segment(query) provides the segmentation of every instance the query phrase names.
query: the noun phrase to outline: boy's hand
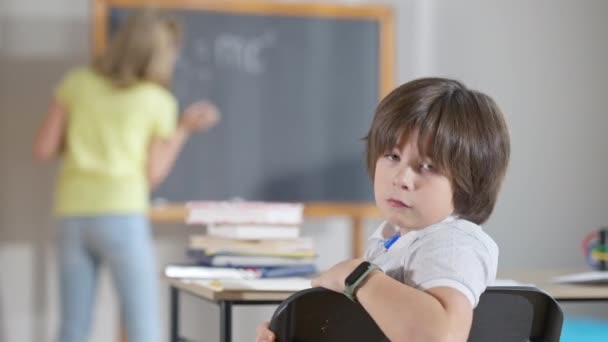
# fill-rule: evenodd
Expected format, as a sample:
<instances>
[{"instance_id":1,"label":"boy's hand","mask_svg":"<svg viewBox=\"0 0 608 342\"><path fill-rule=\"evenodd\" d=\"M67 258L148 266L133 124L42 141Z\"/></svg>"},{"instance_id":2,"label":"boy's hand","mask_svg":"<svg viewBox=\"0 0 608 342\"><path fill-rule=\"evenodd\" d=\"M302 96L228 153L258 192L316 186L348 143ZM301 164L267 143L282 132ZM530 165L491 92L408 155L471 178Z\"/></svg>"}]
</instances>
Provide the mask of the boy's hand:
<instances>
[{"instance_id":1,"label":"boy's hand","mask_svg":"<svg viewBox=\"0 0 608 342\"><path fill-rule=\"evenodd\" d=\"M189 132L205 131L216 125L220 120L220 115L217 107L210 102L206 101L199 101L190 105L184 112L180 120L179 126Z\"/></svg>"},{"instance_id":2,"label":"boy's hand","mask_svg":"<svg viewBox=\"0 0 608 342\"><path fill-rule=\"evenodd\" d=\"M264 322L259 325L258 325L257 329L256 342L274 342L275 340L275 335L269 328L269 322Z\"/></svg>"},{"instance_id":3,"label":"boy's hand","mask_svg":"<svg viewBox=\"0 0 608 342\"><path fill-rule=\"evenodd\" d=\"M323 287L340 293L344 292L345 282L346 277L364 260L359 258L357 259L352 259L343 261L335 265L328 270L322 273L317 277L312 280L311 285L314 287Z\"/></svg>"}]
</instances>

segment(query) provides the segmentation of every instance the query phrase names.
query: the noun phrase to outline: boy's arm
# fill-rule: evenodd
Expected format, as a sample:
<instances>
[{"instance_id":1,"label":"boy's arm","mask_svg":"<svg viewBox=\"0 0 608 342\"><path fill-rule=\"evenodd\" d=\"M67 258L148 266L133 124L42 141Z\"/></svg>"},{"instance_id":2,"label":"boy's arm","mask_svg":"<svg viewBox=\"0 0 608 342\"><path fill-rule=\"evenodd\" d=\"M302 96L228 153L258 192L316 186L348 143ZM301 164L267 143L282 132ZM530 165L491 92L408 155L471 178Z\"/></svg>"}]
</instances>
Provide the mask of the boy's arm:
<instances>
[{"instance_id":1,"label":"boy's arm","mask_svg":"<svg viewBox=\"0 0 608 342\"><path fill-rule=\"evenodd\" d=\"M412 288L397 281L379 271L374 271L365 280L356 292L356 297L388 338L392 341L466 341L470 330L473 310L469 301L465 295L456 290L446 287L439 287L423 291ZM313 286L322 286L338 292L344 292L344 280L361 261L359 258L342 262L333 267L319 277L313 280Z\"/></svg>"},{"instance_id":2,"label":"boy's arm","mask_svg":"<svg viewBox=\"0 0 608 342\"><path fill-rule=\"evenodd\" d=\"M392 341L439 341L446 342L467 340L472 321L472 307L466 296L454 289L446 287L433 288L426 291L422 291L403 284L382 273L378 272L370 277L357 292L357 299L376 322L385 334Z\"/></svg>"},{"instance_id":3,"label":"boy's arm","mask_svg":"<svg viewBox=\"0 0 608 342\"><path fill-rule=\"evenodd\" d=\"M47 112L43 122L39 129L34 143L33 150L34 158L40 161L48 161L56 158L62 153L65 136L67 112L65 107L56 100L53 100Z\"/></svg>"}]
</instances>

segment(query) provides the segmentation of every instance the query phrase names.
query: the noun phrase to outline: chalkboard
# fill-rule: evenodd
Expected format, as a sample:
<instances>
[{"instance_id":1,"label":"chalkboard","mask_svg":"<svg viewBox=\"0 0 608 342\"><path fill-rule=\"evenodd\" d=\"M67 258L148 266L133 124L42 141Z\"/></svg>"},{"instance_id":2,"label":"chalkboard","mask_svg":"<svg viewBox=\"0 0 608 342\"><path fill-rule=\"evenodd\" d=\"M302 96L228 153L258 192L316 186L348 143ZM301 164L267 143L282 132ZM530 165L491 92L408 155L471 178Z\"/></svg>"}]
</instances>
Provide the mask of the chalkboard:
<instances>
[{"instance_id":1,"label":"chalkboard","mask_svg":"<svg viewBox=\"0 0 608 342\"><path fill-rule=\"evenodd\" d=\"M390 11L383 7L322 5L283 3L254 3L259 6L226 4L224 9L220 4L193 6L191 1L159 1L158 5L183 21L185 34L180 58L176 66L173 89L182 107L201 98L212 100L222 112L222 122L209 132L193 136L185 146L168 178L152 195L172 201L242 199L276 201L329 201L352 202L372 200L371 183L366 173L363 141L380 95L390 89L392 61L385 35L389 28ZM142 1L101 1L106 6L98 6L94 34L101 49L112 32L130 11Z\"/></svg>"}]
</instances>

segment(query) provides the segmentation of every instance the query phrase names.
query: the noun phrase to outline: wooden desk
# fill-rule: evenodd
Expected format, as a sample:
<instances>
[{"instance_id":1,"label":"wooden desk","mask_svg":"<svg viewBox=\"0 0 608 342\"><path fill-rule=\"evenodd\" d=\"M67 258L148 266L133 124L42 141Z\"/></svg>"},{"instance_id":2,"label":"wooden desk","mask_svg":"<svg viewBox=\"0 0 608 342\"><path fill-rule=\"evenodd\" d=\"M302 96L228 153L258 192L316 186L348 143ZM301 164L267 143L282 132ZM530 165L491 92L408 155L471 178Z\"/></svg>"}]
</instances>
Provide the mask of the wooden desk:
<instances>
[{"instance_id":1,"label":"wooden desk","mask_svg":"<svg viewBox=\"0 0 608 342\"><path fill-rule=\"evenodd\" d=\"M189 282L176 279L164 278L168 283L170 287L170 342L177 342L182 341L179 331L179 292L182 291L219 306L220 314L220 342L232 342L232 310L234 305L268 305L272 304L277 305L295 292L291 291L283 291L275 292L248 290L217 290L202 284Z\"/></svg>"},{"instance_id":2,"label":"wooden desk","mask_svg":"<svg viewBox=\"0 0 608 342\"><path fill-rule=\"evenodd\" d=\"M526 284L531 284L548 293L559 302L583 302L608 301L608 285L591 285L569 284L562 284L552 283L551 279L558 276L569 274L584 272L589 270L563 269L565 270L527 270L525 271L519 270L499 272L498 279L511 279Z\"/></svg>"},{"instance_id":3,"label":"wooden desk","mask_svg":"<svg viewBox=\"0 0 608 342\"><path fill-rule=\"evenodd\" d=\"M180 342L179 331L179 291L188 293L219 306L220 312L220 342L231 342L232 328L232 306L237 305L262 305L273 304L277 305L293 293L292 291L280 292L240 291L218 291L204 285L173 279L165 278L170 287L170 342ZM556 276L580 272L576 270L548 271L529 271L511 271L499 273L499 279L510 279L526 284L531 284L548 293L559 302L591 302L608 301L608 285L599 285L595 286L585 285L557 284L551 283L550 279Z\"/></svg>"},{"instance_id":4,"label":"wooden desk","mask_svg":"<svg viewBox=\"0 0 608 342\"><path fill-rule=\"evenodd\" d=\"M313 219L343 216L347 217L351 220L353 235L351 250L353 257L359 257L363 255L366 238L364 227L365 219L380 218L380 213L377 207L372 203L350 203L328 202L310 202L304 204L304 217ZM149 213L150 220L154 223L175 223L184 224L188 215L188 209L185 203L170 203L151 207ZM220 311L222 311L223 325L230 321L231 304L278 304L291 293L266 294L271 298L266 298L250 299L251 294L244 293L245 299L219 298ZM180 282L171 287L171 303L178 303L177 294L178 289L188 292L210 301L219 300L209 293L200 293L201 289L194 286L188 286ZM176 337L173 327L177 327L177 310L171 307L171 334L172 338ZM121 341L126 342L124 329L121 329Z\"/></svg>"},{"instance_id":5,"label":"wooden desk","mask_svg":"<svg viewBox=\"0 0 608 342\"><path fill-rule=\"evenodd\" d=\"M327 202L310 202L304 204L304 217L311 218L323 218L341 216L347 217L352 221L353 239L351 249L353 257L359 257L363 255L366 238L364 228L364 220L374 218L380 218L380 212L374 204L370 203L349 203ZM153 222L164 223L184 223L188 214L188 209L184 203L173 203L171 204L155 206L151 207L149 217Z\"/></svg>"}]
</instances>

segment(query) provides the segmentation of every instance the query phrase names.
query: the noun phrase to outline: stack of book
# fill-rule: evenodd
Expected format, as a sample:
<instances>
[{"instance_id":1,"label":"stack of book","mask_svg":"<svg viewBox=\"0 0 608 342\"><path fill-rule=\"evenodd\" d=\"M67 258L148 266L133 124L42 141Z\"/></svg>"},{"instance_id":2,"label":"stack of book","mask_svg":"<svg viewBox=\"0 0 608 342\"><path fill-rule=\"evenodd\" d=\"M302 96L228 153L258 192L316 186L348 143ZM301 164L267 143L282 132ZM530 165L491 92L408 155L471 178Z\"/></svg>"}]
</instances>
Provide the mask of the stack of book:
<instances>
[{"instance_id":1,"label":"stack of book","mask_svg":"<svg viewBox=\"0 0 608 342\"><path fill-rule=\"evenodd\" d=\"M308 275L316 272L315 263L316 254L312 239L300 236L300 229L303 219L303 205L291 203L245 202L194 202L189 204L188 224L198 224L207 226L206 234L190 236L189 247L186 254L190 261L189 265L169 265L165 270L165 274L170 277L187 278L203 278L242 279L265 277L282 277Z\"/></svg>"}]
</instances>

